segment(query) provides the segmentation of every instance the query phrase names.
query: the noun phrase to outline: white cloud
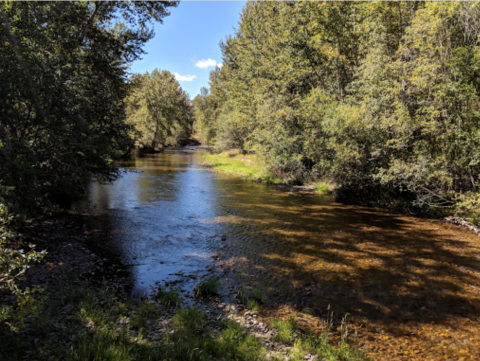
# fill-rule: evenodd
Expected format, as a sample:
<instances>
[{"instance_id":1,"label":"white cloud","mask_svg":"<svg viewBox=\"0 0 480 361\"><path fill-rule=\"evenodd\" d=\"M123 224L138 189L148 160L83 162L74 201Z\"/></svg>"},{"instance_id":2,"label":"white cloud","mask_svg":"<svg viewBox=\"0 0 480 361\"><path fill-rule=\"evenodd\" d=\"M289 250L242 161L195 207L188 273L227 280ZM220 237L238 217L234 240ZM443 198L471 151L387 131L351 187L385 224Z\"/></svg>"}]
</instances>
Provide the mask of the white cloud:
<instances>
[{"instance_id":1,"label":"white cloud","mask_svg":"<svg viewBox=\"0 0 480 361\"><path fill-rule=\"evenodd\" d=\"M195 62L197 63L194 65L202 69L205 69L209 67L216 67L214 66L222 67L223 65L223 63L218 63L214 60L210 58L206 59Z\"/></svg>"},{"instance_id":2,"label":"white cloud","mask_svg":"<svg viewBox=\"0 0 480 361\"><path fill-rule=\"evenodd\" d=\"M192 81L198 77L195 75L180 75L180 74L175 72L173 74L176 80L181 81Z\"/></svg>"}]
</instances>

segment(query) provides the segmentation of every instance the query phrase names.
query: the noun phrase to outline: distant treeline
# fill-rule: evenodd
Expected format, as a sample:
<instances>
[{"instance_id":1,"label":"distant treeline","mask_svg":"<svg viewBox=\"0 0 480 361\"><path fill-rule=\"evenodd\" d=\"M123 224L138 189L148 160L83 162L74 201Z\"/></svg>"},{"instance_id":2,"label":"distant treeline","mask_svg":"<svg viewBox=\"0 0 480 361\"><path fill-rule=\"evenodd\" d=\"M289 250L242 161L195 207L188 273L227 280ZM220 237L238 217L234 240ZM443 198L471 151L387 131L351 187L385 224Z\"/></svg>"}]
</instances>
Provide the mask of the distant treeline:
<instances>
[{"instance_id":1,"label":"distant treeline","mask_svg":"<svg viewBox=\"0 0 480 361\"><path fill-rule=\"evenodd\" d=\"M198 130L204 141L215 139L219 149L235 148L255 152L263 158L270 170L281 175L297 175L313 179L329 179L337 185L337 194L347 200L399 207L405 210L453 211L474 217L480 213L479 181L480 159L480 4L476 2L247 2L236 33L221 43L224 65L210 73L210 90L204 89L194 100Z\"/></svg>"}]
</instances>

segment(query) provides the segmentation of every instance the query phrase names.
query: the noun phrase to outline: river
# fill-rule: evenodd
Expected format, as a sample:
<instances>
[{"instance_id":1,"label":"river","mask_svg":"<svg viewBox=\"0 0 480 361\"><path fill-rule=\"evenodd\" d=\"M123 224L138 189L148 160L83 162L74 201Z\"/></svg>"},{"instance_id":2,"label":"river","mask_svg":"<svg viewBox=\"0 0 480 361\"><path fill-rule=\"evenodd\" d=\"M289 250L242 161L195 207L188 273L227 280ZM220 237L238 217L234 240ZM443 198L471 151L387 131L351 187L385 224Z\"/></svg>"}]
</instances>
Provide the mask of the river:
<instances>
[{"instance_id":1,"label":"river","mask_svg":"<svg viewBox=\"0 0 480 361\"><path fill-rule=\"evenodd\" d=\"M450 357L462 351L474 356L479 353L480 295L480 244L478 236L459 227L436 220L421 219L368 208L341 204L328 197L311 194L290 193L235 176L213 172L203 166L203 151L185 150L171 150L122 163L123 176L111 184L92 183L86 200L75 206L98 216L101 222L92 226L108 229L104 242L115 251L131 271L134 293L149 293L157 283L178 288L188 297L194 284L211 273L223 279L225 297L239 287L263 289L267 296L266 313L286 317L292 315L299 318L310 331L320 328L332 310L340 318L348 313L354 329L360 334L362 346L388 358L391 352L400 359L429 359L428 355ZM455 340L446 351L438 339L445 329ZM402 353L406 342L414 345L408 349L418 352L411 355Z\"/></svg>"}]
</instances>

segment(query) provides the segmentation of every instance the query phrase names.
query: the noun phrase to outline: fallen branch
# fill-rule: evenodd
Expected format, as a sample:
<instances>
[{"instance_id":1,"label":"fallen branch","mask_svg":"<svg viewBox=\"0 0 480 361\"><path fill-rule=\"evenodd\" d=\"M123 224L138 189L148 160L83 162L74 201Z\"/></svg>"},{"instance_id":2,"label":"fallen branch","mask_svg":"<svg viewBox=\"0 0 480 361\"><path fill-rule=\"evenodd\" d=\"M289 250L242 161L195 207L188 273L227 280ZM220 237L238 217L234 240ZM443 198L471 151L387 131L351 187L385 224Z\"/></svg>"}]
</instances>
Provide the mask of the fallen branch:
<instances>
[{"instance_id":1,"label":"fallen branch","mask_svg":"<svg viewBox=\"0 0 480 361\"><path fill-rule=\"evenodd\" d=\"M464 227L474 232L475 234L480 235L480 228L468 222L465 218L457 217L450 216L445 218L445 222L446 221L450 223Z\"/></svg>"}]
</instances>

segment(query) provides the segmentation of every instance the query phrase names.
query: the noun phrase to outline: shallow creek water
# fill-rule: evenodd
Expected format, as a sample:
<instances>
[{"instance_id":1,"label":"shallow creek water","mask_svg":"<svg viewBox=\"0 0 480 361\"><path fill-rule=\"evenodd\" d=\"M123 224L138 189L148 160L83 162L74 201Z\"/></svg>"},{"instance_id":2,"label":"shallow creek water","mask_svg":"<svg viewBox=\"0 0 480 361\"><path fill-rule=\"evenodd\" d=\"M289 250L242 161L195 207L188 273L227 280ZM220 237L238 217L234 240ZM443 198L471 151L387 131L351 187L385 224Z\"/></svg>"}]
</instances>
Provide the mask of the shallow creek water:
<instances>
[{"instance_id":1,"label":"shallow creek water","mask_svg":"<svg viewBox=\"0 0 480 361\"><path fill-rule=\"evenodd\" d=\"M295 316L304 328L313 332L320 329L332 310L339 318L348 313L353 327L358 333L357 344L375 355L374 359L423 359L480 359L480 237L462 228L439 221L422 219L337 203L330 198L311 194L290 193L234 176L212 172L203 166L203 151L173 150L122 163L126 173L114 183L105 185L92 183L87 200L76 205L77 209L87 209L90 214L100 216L93 228L98 227L106 234L105 241L131 269L135 293L149 292L156 282L177 287L188 293L199 279L213 272L236 287L257 287L265 290L268 300L265 313L286 317Z\"/></svg>"}]
</instances>

